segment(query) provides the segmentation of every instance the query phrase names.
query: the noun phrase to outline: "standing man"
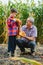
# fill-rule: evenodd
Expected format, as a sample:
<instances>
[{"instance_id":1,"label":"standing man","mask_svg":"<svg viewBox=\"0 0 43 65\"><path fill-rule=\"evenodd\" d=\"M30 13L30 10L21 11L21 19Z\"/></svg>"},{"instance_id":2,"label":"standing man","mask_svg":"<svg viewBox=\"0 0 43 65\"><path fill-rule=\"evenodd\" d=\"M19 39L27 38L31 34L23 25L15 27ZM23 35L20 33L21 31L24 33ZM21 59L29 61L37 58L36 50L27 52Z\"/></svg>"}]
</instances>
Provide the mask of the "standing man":
<instances>
[{"instance_id":1,"label":"standing man","mask_svg":"<svg viewBox=\"0 0 43 65\"><path fill-rule=\"evenodd\" d=\"M15 17L17 13L16 9L12 8L11 11L10 15L7 20L8 33L9 38L8 39L8 53L11 52L11 55L13 58L15 50L16 46L16 37L18 34L18 24L19 24L17 19ZM19 19L19 21L20 21L20 20Z\"/></svg>"},{"instance_id":2,"label":"standing man","mask_svg":"<svg viewBox=\"0 0 43 65\"><path fill-rule=\"evenodd\" d=\"M26 25L24 25L21 27L21 31L25 32L19 35L22 36L21 38L17 40L17 45L18 45L20 49L22 54L25 53L25 48L30 48L31 50L31 52L29 53L33 55L35 51L36 41L37 33L37 29L35 25L33 24L34 22L34 18L33 17L29 17L28 19L27 17ZM25 33L27 35L22 35Z\"/></svg>"}]
</instances>

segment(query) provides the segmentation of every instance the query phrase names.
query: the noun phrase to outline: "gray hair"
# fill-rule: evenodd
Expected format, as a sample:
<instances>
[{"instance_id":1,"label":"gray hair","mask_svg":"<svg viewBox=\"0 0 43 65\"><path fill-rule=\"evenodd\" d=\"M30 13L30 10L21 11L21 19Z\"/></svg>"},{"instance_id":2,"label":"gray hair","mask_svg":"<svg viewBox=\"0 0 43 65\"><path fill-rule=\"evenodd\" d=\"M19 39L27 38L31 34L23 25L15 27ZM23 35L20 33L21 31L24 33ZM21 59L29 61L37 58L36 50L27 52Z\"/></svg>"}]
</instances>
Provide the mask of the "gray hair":
<instances>
[{"instance_id":1,"label":"gray hair","mask_svg":"<svg viewBox=\"0 0 43 65\"><path fill-rule=\"evenodd\" d=\"M34 23L34 18L33 17L30 17L26 19L28 20L33 23Z\"/></svg>"}]
</instances>

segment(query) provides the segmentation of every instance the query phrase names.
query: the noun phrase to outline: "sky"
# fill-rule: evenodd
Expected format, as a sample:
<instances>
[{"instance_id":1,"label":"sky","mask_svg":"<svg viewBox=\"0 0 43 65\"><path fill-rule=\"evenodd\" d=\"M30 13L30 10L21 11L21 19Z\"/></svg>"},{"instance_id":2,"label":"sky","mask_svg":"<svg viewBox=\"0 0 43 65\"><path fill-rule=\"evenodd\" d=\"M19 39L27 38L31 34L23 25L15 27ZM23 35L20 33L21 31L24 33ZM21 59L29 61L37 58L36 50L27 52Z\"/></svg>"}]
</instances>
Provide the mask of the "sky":
<instances>
[{"instance_id":1,"label":"sky","mask_svg":"<svg viewBox=\"0 0 43 65\"><path fill-rule=\"evenodd\" d=\"M8 0L1 0L0 1L2 1L3 4L7 4L8 2ZM37 5L38 1L38 0L34 0ZM26 3L26 0L24 1L25 0L21 0L21 1ZM9 0L12 2L14 2L14 0ZM18 1L19 0L17 0L17 1ZM40 1L42 0L39 0Z\"/></svg>"}]
</instances>

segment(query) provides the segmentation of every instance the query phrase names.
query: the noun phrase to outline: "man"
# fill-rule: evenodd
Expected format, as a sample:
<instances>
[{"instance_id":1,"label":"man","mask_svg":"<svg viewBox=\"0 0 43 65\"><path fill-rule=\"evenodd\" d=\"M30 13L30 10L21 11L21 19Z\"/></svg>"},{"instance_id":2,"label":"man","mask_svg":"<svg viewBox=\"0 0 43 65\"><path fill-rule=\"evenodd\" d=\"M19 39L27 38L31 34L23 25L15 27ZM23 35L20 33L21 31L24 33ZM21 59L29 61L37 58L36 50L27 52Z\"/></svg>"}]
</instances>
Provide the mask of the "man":
<instances>
[{"instance_id":1,"label":"man","mask_svg":"<svg viewBox=\"0 0 43 65\"><path fill-rule=\"evenodd\" d=\"M15 17L17 13L16 9L12 8L11 11L10 15L7 20L8 33L9 38L8 39L8 53L11 52L11 55L13 58L15 50L16 46L16 37L18 34L18 21Z\"/></svg>"},{"instance_id":2,"label":"man","mask_svg":"<svg viewBox=\"0 0 43 65\"><path fill-rule=\"evenodd\" d=\"M17 44L19 47L21 51L21 53L24 53L25 52L25 48L30 48L31 49L31 53L29 53L33 55L35 51L36 41L37 34L37 30L36 26L34 26L33 22L34 24L34 18L33 17L29 17L28 19L27 17L26 25L22 26L21 31L24 31L26 35L21 35L22 37L21 38L17 40Z\"/></svg>"}]
</instances>

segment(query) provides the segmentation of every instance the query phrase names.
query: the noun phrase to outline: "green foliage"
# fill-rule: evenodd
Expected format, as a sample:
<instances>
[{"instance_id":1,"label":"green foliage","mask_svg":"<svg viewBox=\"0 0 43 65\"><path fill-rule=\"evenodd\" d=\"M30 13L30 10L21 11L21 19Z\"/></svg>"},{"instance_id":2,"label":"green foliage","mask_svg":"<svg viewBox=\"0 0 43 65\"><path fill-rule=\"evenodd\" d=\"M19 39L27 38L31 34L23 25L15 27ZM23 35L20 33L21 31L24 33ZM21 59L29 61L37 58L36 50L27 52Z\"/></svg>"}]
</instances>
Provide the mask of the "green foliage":
<instances>
[{"instance_id":1,"label":"green foliage","mask_svg":"<svg viewBox=\"0 0 43 65\"><path fill-rule=\"evenodd\" d=\"M0 35L3 33L4 29L3 28L3 24L0 24ZM3 35L0 39L0 43L2 43L4 40Z\"/></svg>"},{"instance_id":2,"label":"green foliage","mask_svg":"<svg viewBox=\"0 0 43 65\"><path fill-rule=\"evenodd\" d=\"M4 32L4 27L5 27L5 11L4 10L5 10L4 7L0 1L0 35L1 37L0 37L0 43L2 43L4 41L4 36L2 34ZM2 35L2 36L1 35Z\"/></svg>"},{"instance_id":3,"label":"green foliage","mask_svg":"<svg viewBox=\"0 0 43 65\"><path fill-rule=\"evenodd\" d=\"M43 4L41 4L41 5L37 7L33 7L32 9L34 14L35 20L35 25L37 26L38 32L38 40L43 39L43 28L42 30L43 26ZM43 43L43 41L39 41L42 43Z\"/></svg>"},{"instance_id":4,"label":"green foliage","mask_svg":"<svg viewBox=\"0 0 43 65\"><path fill-rule=\"evenodd\" d=\"M37 26L38 32L38 42L39 40L42 44L43 42L42 38L43 40L43 2L42 4L38 3L37 7L34 2L34 0L31 0L31 3L29 5L28 1L30 0L25 0L28 2L26 3L22 3L21 0L20 0L19 4L16 0L13 0L17 3L13 4L10 0L8 3L8 5L2 5L1 1L0 4L0 35L7 29L4 30L6 19L6 17L7 19L10 14L10 10L12 7L17 9L18 13L17 18L20 18L21 19L23 24L25 24L26 20L29 16L33 16L35 20L35 23L33 23ZM3 36L2 40L4 38Z\"/></svg>"},{"instance_id":5,"label":"green foliage","mask_svg":"<svg viewBox=\"0 0 43 65\"><path fill-rule=\"evenodd\" d=\"M28 19L29 13L29 9L27 5L25 4L23 4L21 3L18 9L18 10L20 14L20 19L22 20L23 24L25 24L27 17ZM20 12L19 10L20 8Z\"/></svg>"}]
</instances>

